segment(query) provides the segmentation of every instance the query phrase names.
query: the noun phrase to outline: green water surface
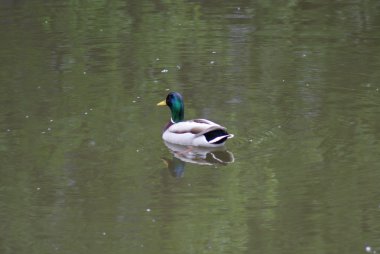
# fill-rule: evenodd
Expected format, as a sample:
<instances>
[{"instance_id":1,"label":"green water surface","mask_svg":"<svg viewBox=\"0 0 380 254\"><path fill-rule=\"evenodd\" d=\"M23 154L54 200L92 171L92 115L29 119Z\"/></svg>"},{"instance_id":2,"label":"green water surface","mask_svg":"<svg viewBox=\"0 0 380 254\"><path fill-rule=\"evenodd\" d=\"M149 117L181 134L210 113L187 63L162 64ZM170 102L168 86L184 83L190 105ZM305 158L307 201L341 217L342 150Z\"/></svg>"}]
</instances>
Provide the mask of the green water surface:
<instances>
[{"instance_id":1,"label":"green water surface","mask_svg":"<svg viewBox=\"0 0 380 254\"><path fill-rule=\"evenodd\" d=\"M138 1L129 0L101 1L19 1L9 0L0 2L0 253L114 253L277 253L374 253L380 250L380 2L376 0L319 1L309 0L267 1ZM170 117L168 108L156 107L169 91L179 91L185 99L185 118L206 118L224 125L235 137L227 142L222 161L216 161L218 152L177 156L161 140L162 129Z\"/></svg>"}]
</instances>

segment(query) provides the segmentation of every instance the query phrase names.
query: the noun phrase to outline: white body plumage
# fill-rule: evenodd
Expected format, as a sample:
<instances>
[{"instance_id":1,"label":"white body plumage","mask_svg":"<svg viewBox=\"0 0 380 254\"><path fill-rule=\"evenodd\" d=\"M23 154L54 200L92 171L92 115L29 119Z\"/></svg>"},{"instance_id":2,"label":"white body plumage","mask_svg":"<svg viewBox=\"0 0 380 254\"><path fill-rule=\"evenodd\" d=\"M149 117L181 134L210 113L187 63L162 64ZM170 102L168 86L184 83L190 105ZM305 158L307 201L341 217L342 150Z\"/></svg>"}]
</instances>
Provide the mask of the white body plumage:
<instances>
[{"instance_id":1,"label":"white body plumage","mask_svg":"<svg viewBox=\"0 0 380 254\"><path fill-rule=\"evenodd\" d=\"M167 128L163 133L162 138L166 141L170 143L188 146L215 147L223 146L226 140L233 137L233 135L226 132L226 128L206 119L196 119L192 120L174 123ZM211 135L210 133L213 132L217 134Z\"/></svg>"}]
</instances>

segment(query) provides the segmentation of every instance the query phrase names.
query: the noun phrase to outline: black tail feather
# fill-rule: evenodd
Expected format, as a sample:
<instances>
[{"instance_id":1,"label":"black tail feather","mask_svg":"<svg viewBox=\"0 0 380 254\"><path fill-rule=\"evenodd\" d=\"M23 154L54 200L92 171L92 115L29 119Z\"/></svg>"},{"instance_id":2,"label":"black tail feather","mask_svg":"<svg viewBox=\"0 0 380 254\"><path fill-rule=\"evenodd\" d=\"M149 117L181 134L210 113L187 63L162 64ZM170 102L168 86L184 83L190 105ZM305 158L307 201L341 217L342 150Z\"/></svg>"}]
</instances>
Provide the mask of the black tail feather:
<instances>
[{"instance_id":1,"label":"black tail feather","mask_svg":"<svg viewBox=\"0 0 380 254\"><path fill-rule=\"evenodd\" d=\"M218 130L213 130L204 134L204 137L205 135L207 141L210 141L216 138L221 136L228 135L229 135L226 131L221 129L216 129ZM227 137L221 139L214 143L215 144L220 144L225 142L228 137L229 136L225 136Z\"/></svg>"}]
</instances>

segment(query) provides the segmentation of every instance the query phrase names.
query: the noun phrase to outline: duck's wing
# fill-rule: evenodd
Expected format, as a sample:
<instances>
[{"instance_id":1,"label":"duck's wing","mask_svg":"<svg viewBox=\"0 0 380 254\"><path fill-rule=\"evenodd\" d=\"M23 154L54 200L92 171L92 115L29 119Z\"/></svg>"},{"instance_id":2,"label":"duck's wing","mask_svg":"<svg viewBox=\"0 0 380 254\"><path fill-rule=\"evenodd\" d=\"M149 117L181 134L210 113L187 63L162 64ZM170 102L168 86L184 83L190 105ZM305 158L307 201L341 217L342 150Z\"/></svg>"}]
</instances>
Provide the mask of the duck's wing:
<instances>
[{"instance_id":1,"label":"duck's wing","mask_svg":"<svg viewBox=\"0 0 380 254\"><path fill-rule=\"evenodd\" d=\"M192 119L194 120L185 121L174 124L170 126L167 130L168 131L172 133L178 134L182 134L189 133L196 135L194 136L199 136L204 134L210 131L219 129L224 130L226 130L226 128L206 119Z\"/></svg>"}]
</instances>

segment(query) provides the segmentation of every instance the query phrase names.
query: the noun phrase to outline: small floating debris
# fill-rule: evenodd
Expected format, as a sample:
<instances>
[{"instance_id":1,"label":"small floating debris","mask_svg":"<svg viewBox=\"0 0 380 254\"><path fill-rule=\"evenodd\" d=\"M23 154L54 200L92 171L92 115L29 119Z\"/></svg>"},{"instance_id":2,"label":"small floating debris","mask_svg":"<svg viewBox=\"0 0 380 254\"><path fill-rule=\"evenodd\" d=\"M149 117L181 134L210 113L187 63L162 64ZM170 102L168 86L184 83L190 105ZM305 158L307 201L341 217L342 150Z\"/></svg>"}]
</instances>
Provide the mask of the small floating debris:
<instances>
[{"instance_id":1,"label":"small floating debris","mask_svg":"<svg viewBox=\"0 0 380 254\"><path fill-rule=\"evenodd\" d=\"M168 69L164 69L160 71L162 72L160 73L167 73L168 71Z\"/></svg>"},{"instance_id":2,"label":"small floating debris","mask_svg":"<svg viewBox=\"0 0 380 254\"><path fill-rule=\"evenodd\" d=\"M48 126L47 131L51 131L51 128L49 127Z\"/></svg>"},{"instance_id":3,"label":"small floating debris","mask_svg":"<svg viewBox=\"0 0 380 254\"><path fill-rule=\"evenodd\" d=\"M51 119L50 118L49 122L53 122L55 120Z\"/></svg>"},{"instance_id":4,"label":"small floating debris","mask_svg":"<svg viewBox=\"0 0 380 254\"><path fill-rule=\"evenodd\" d=\"M159 61L161 59L157 58L156 57L156 61Z\"/></svg>"},{"instance_id":5,"label":"small floating debris","mask_svg":"<svg viewBox=\"0 0 380 254\"><path fill-rule=\"evenodd\" d=\"M84 112L84 115L88 115L88 112Z\"/></svg>"},{"instance_id":6,"label":"small floating debris","mask_svg":"<svg viewBox=\"0 0 380 254\"><path fill-rule=\"evenodd\" d=\"M106 234L106 232L102 232L102 235L105 236Z\"/></svg>"},{"instance_id":7,"label":"small floating debris","mask_svg":"<svg viewBox=\"0 0 380 254\"><path fill-rule=\"evenodd\" d=\"M36 190L39 191L40 189L40 187L37 187Z\"/></svg>"},{"instance_id":8,"label":"small floating debris","mask_svg":"<svg viewBox=\"0 0 380 254\"><path fill-rule=\"evenodd\" d=\"M83 73L85 76L87 74L85 70Z\"/></svg>"},{"instance_id":9,"label":"small floating debris","mask_svg":"<svg viewBox=\"0 0 380 254\"><path fill-rule=\"evenodd\" d=\"M216 54L216 51L213 51L210 53L215 54Z\"/></svg>"},{"instance_id":10,"label":"small floating debris","mask_svg":"<svg viewBox=\"0 0 380 254\"><path fill-rule=\"evenodd\" d=\"M12 130L10 129L5 130L8 132L9 132Z\"/></svg>"},{"instance_id":11,"label":"small floating debris","mask_svg":"<svg viewBox=\"0 0 380 254\"><path fill-rule=\"evenodd\" d=\"M92 108L88 109L91 111L94 109Z\"/></svg>"},{"instance_id":12,"label":"small floating debris","mask_svg":"<svg viewBox=\"0 0 380 254\"><path fill-rule=\"evenodd\" d=\"M214 64L216 62L214 61L210 61L210 64Z\"/></svg>"},{"instance_id":13,"label":"small floating debris","mask_svg":"<svg viewBox=\"0 0 380 254\"><path fill-rule=\"evenodd\" d=\"M132 103L136 103L136 100L133 100Z\"/></svg>"},{"instance_id":14,"label":"small floating debris","mask_svg":"<svg viewBox=\"0 0 380 254\"><path fill-rule=\"evenodd\" d=\"M181 66L180 65L176 65L177 69L180 70L181 68Z\"/></svg>"},{"instance_id":15,"label":"small floating debris","mask_svg":"<svg viewBox=\"0 0 380 254\"><path fill-rule=\"evenodd\" d=\"M149 208L146 209L147 212L151 212L151 209Z\"/></svg>"},{"instance_id":16,"label":"small floating debris","mask_svg":"<svg viewBox=\"0 0 380 254\"><path fill-rule=\"evenodd\" d=\"M29 115L26 115L25 118L28 119L29 117Z\"/></svg>"},{"instance_id":17,"label":"small floating debris","mask_svg":"<svg viewBox=\"0 0 380 254\"><path fill-rule=\"evenodd\" d=\"M372 252L372 248L371 247L367 245L365 248L365 251L368 252Z\"/></svg>"},{"instance_id":18,"label":"small floating debris","mask_svg":"<svg viewBox=\"0 0 380 254\"><path fill-rule=\"evenodd\" d=\"M100 32L103 32L103 29L99 29Z\"/></svg>"},{"instance_id":19,"label":"small floating debris","mask_svg":"<svg viewBox=\"0 0 380 254\"><path fill-rule=\"evenodd\" d=\"M166 87L165 91L169 91L171 89L167 88Z\"/></svg>"}]
</instances>

